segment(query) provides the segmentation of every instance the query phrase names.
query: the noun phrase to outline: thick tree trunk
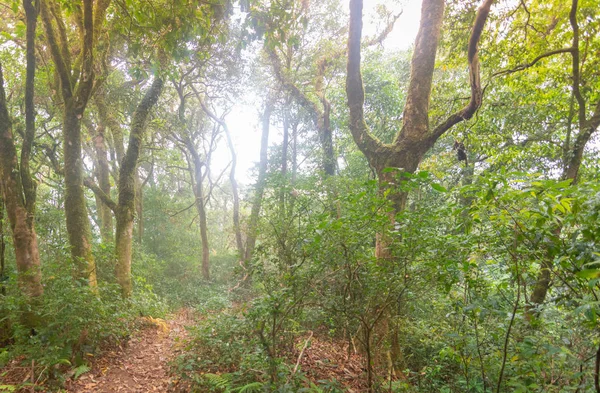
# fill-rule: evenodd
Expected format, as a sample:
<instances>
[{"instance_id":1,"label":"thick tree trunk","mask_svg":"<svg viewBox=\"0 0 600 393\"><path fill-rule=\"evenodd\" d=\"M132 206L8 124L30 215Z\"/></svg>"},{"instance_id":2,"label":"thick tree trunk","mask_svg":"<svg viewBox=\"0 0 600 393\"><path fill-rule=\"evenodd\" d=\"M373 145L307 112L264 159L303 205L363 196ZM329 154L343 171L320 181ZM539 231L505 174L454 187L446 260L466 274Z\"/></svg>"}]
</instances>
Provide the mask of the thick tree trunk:
<instances>
[{"instance_id":1,"label":"thick tree trunk","mask_svg":"<svg viewBox=\"0 0 600 393\"><path fill-rule=\"evenodd\" d=\"M37 240L33 222L33 211L29 212L26 208L27 204L22 183L22 174L19 169L17 153L13 137L12 125L6 102L2 69L0 64L0 172L3 198L11 228L17 268L19 285L24 294L31 299L40 296L43 292L41 281L40 261Z\"/></svg>"},{"instance_id":2,"label":"thick tree trunk","mask_svg":"<svg viewBox=\"0 0 600 393\"><path fill-rule=\"evenodd\" d=\"M134 215L134 210L125 205L120 205L117 207L116 218L115 246L115 251L117 262L115 269L115 274L117 281L121 288L122 296L126 298L130 297L132 292L131 272L132 250Z\"/></svg>"},{"instance_id":3,"label":"thick tree trunk","mask_svg":"<svg viewBox=\"0 0 600 393\"><path fill-rule=\"evenodd\" d=\"M141 180L138 173L136 176L136 190L137 188L136 197L136 207L137 229L137 240L140 245L142 244L144 229L143 204L143 187L144 185Z\"/></svg>"},{"instance_id":4,"label":"thick tree trunk","mask_svg":"<svg viewBox=\"0 0 600 393\"><path fill-rule=\"evenodd\" d=\"M5 296L5 288L4 283L6 279L5 260L5 253L6 249L5 236L4 217L5 207L2 188L2 182L0 179L0 294Z\"/></svg>"},{"instance_id":5,"label":"thick tree trunk","mask_svg":"<svg viewBox=\"0 0 600 393\"><path fill-rule=\"evenodd\" d=\"M63 124L63 143L65 194L65 204L66 224L71 253L73 260L75 277L87 280L92 287L97 286L95 262L92 252L91 241L91 233L83 185L84 176L82 159L81 122L82 111L76 109L66 103Z\"/></svg>"},{"instance_id":6,"label":"thick tree trunk","mask_svg":"<svg viewBox=\"0 0 600 393\"><path fill-rule=\"evenodd\" d=\"M256 242L258 222L265 185L268 166L268 141L270 126L270 120L274 102L269 99L266 104L262 119L262 129L260 155L259 170L249 221L246 246L244 257L245 265L251 261Z\"/></svg>"},{"instance_id":7,"label":"thick tree trunk","mask_svg":"<svg viewBox=\"0 0 600 393\"><path fill-rule=\"evenodd\" d=\"M74 276L87 280L90 286L97 286L95 264L91 247L91 234L83 185L83 171L81 137L81 123L94 83L94 23L97 30L104 18L104 13L110 1L97 2L95 10L93 0L81 0L81 20L79 57L80 55L79 67L72 72L71 52L67 40L61 37L66 33L61 30L61 15L56 4L47 0L41 0L41 15L49 47L60 83L60 89L64 107L63 116L63 135L66 221L71 253L74 264ZM58 21L59 32L56 31L54 21Z\"/></svg>"},{"instance_id":8,"label":"thick tree trunk","mask_svg":"<svg viewBox=\"0 0 600 393\"><path fill-rule=\"evenodd\" d=\"M163 79L156 77L137 107L132 119L129 143L121 164L119 173L118 202L116 208L116 227L115 248L117 261L115 271L117 281L121 288L123 297L130 297L132 292L131 274L132 252L133 230L136 207L136 188L137 166L146 128L146 121L150 111L156 104L164 86Z\"/></svg>"}]
</instances>

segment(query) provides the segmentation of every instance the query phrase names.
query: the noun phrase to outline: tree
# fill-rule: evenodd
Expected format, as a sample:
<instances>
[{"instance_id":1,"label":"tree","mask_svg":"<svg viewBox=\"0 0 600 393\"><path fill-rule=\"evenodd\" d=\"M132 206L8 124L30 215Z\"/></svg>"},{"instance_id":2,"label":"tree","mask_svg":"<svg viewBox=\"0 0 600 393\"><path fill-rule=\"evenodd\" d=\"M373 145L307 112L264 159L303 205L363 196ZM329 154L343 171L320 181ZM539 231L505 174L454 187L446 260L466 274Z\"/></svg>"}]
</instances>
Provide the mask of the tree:
<instances>
[{"instance_id":1,"label":"tree","mask_svg":"<svg viewBox=\"0 0 600 393\"><path fill-rule=\"evenodd\" d=\"M116 218L115 251L117 262L115 268L115 275L121 288L123 297L130 297L132 292L131 274L132 252L134 218L136 213L137 165L145 134L147 119L151 110L157 103L164 85L163 78L157 75L139 103L133 115L128 145L119 169L118 184L118 199L116 203L98 187L86 178L86 185L92 189L114 213Z\"/></svg>"},{"instance_id":2,"label":"tree","mask_svg":"<svg viewBox=\"0 0 600 393\"><path fill-rule=\"evenodd\" d=\"M28 163L23 164L23 150L21 154L21 166L19 163L12 128L12 123L7 107L2 68L0 64L0 157L1 181L3 198L11 228L16 257L17 269L19 273L19 284L24 294L30 298L39 297L43 292L41 280L40 260L36 234L34 226L35 187L28 169ZM32 143L33 138L25 141L24 145ZM27 189L25 184L28 184L34 188ZM28 176L28 181L23 179Z\"/></svg>"},{"instance_id":3,"label":"tree","mask_svg":"<svg viewBox=\"0 0 600 393\"><path fill-rule=\"evenodd\" d=\"M404 110L402 127L396 135L392 143L384 143L372 135L365 121L363 108L365 96L360 67L361 59L362 12L363 0L350 0L350 28L349 33L346 90L350 115L350 130L355 142L377 174L382 191L391 188L395 182L394 172L386 171L386 168L395 168L402 172L414 173L427 151L432 147L439 137L456 124L472 117L481 104L482 92L479 73L478 44L493 0L485 0L478 10L472 29L468 47L468 58L471 95L469 102L464 108L453 114L433 129L429 127L429 107L435 61L441 31L444 12L444 0L424 0L422 4L420 27L416 40L411 63L411 73L406 102ZM391 217L404 208L407 196L404 192L392 191L389 195L394 207ZM384 241L379 240L377 247L377 255L385 259L392 257Z\"/></svg>"},{"instance_id":4,"label":"tree","mask_svg":"<svg viewBox=\"0 0 600 393\"><path fill-rule=\"evenodd\" d=\"M249 218L245 251L244 256L244 263L247 264L251 261L257 238L257 234L258 224L262 201L266 183L266 178L268 166L268 143L271 117L274 104L274 99L270 97L265 103L264 110L262 114L262 128L260 154L259 169L258 176L254 191L251 208L251 213Z\"/></svg>"},{"instance_id":5,"label":"tree","mask_svg":"<svg viewBox=\"0 0 600 393\"><path fill-rule=\"evenodd\" d=\"M30 163L32 148L35 137L34 83L36 66L35 49L35 42L38 12L38 1L24 0L23 4L26 18L26 70L25 93L25 119L26 127L19 161L4 86L2 64L0 64L0 192L3 196L2 203L6 209L11 228L19 278L19 284L24 294L30 298L39 297L43 292L41 281L40 259L36 232L34 223L36 196L36 184L31 172ZM2 233L1 249L2 271L4 275L4 233Z\"/></svg>"},{"instance_id":6,"label":"tree","mask_svg":"<svg viewBox=\"0 0 600 393\"><path fill-rule=\"evenodd\" d=\"M61 4L53 0L41 0L41 16L45 28L46 38L55 65L60 87L60 93L63 103L63 135L66 220L72 259L75 266L75 276L86 279L93 288L97 285L95 263L91 247L91 234L83 186L84 177L83 168L81 125L84 114L93 89L95 80L94 61L94 54L109 5L111 0L101 0L95 3L91 0L83 0L80 8L75 6L75 16L80 45L78 49L69 46L68 30L62 15ZM74 63L72 59L73 53L77 50L79 54Z\"/></svg>"}]
</instances>

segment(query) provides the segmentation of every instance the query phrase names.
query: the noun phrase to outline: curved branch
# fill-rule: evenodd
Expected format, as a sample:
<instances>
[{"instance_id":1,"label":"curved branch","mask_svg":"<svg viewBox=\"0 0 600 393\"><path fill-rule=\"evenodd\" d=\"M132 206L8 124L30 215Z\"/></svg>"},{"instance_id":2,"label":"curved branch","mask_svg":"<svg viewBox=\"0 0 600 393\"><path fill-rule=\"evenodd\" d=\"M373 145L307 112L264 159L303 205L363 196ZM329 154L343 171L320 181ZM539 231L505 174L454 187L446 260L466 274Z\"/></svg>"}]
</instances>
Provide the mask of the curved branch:
<instances>
[{"instance_id":1,"label":"curved branch","mask_svg":"<svg viewBox=\"0 0 600 393\"><path fill-rule=\"evenodd\" d=\"M350 23L348 45L348 58L347 67L346 90L350 115L349 127L354 140L361 151L368 157L375 153L382 145L380 141L372 135L365 121L364 112L365 93L361 73L361 40L363 23L362 22L363 0L350 0Z\"/></svg>"},{"instance_id":2,"label":"curved branch","mask_svg":"<svg viewBox=\"0 0 600 393\"><path fill-rule=\"evenodd\" d=\"M108 207L115 213L117 209L117 203L110 198L102 189L95 184L91 178L84 178L84 185L89 189L94 192L95 195Z\"/></svg>"},{"instance_id":3,"label":"curved branch","mask_svg":"<svg viewBox=\"0 0 600 393\"><path fill-rule=\"evenodd\" d=\"M573 93L577 101L579 109L578 114L578 118L580 127L583 128L586 121L586 103L580 90L580 64L579 41L579 28L577 20L577 16L578 0L572 0L572 6L569 15L569 19L573 32L573 39L571 55L572 55L572 71L573 75L572 84Z\"/></svg>"},{"instance_id":4,"label":"curved branch","mask_svg":"<svg viewBox=\"0 0 600 393\"><path fill-rule=\"evenodd\" d=\"M482 92L480 77L480 66L478 56L478 46L482 32L492 4L495 0L485 0L478 10L473 27L469 42L468 51L469 72L471 91L471 95L469 103L459 111L453 114L435 128L432 133L433 141L437 140L442 134L461 121L470 119L481 105L483 93Z\"/></svg>"},{"instance_id":5,"label":"curved branch","mask_svg":"<svg viewBox=\"0 0 600 393\"><path fill-rule=\"evenodd\" d=\"M563 48L547 52L538 56L534 59L531 62L519 65L511 69L508 69L496 72L492 74L492 77L502 76L507 75L521 71L534 66L536 64L541 60L548 57L558 54L567 53L571 53L573 49L571 48Z\"/></svg>"}]
</instances>

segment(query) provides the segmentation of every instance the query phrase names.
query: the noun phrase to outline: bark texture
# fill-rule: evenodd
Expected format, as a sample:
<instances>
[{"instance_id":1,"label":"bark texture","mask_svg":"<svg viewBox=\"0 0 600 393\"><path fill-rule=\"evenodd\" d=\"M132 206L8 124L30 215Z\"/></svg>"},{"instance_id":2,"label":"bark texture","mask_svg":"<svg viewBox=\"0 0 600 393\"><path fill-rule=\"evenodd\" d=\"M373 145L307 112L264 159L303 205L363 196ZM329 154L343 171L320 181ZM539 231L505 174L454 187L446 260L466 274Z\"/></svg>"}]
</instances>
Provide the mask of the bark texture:
<instances>
[{"instance_id":1,"label":"bark texture","mask_svg":"<svg viewBox=\"0 0 600 393\"><path fill-rule=\"evenodd\" d=\"M6 249L4 220L5 214L5 207L2 188L2 182L0 179L0 294L3 295L5 294L5 289L4 282L6 278L5 261L5 253Z\"/></svg>"},{"instance_id":2,"label":"bark texture","mask_svg":"<svg viewBox=\"0 0 600 393\"><path fill-rule=\"evenodd\" d=\"M117 261L115 269L115 274L122 291L123 297L130 297L132 292L131 273L133 230L136 207L136 188L137 166L146 128L146 122L151 110L156 105L164 85L162 78L156 77L135 110L132 121L128 146L122 161L119 173L118 192L118 201L115 212L116 220L115 248Z\"/></svg>"},{"instance_id":3,"label":"bark texture","mask_svg":"<svg viewBox=\"0 0 600 393\"><path fill-rule=\"evenodd\" d=\"M15 253L19 285L24 294L30 298L39 297L42 293L40 262L36 233L34 228L33 211L34 201L27 202L28 197L23 184L23 178L28 177L27 183L34 184L30 174L23 171L19 164L16 147L13 136L12 125L5 96L3 73L0 65L0 181L1 189L12 234ZM25 139L24 144L33 141ZM27 206L31 206L31 210L28 210ZM28 168L28 164L24 167Z\"/></svg>"},{"instance_id":4,"label":"bark texture","mask_svg":"<svg viewBox=\"0 0 600 393\"><path fill-rule=\"evenodd\" d=\"M82 0L80 12L73 14L80 26L80 42L77 46L78 57L74 63L71 59L71 51L76 49L69 47L67 36L67 29L60 9L61 5L53 0L41 0L41 18L44 26L49 49L54 62L59 81L61 98L64 104L63 113L63 135L66 221L71 253L74 264L74 273L76 277L87 280L90 286L97 286L95 263L91 248L91 232L83 186L84 178L82 157L81 122L93 88L95 79L94 70L94 51L110 0L100 0L94 4L94 0Z\"/></svg>"},{"instance_id":5,"label":"bark texture","mask_svg":"<svg viewBox=\"0 0 600 393\"><path fill-rule=\"evenodd\" d=\"M408 172L414 172L425 154L443 133L459 122L470 119L481 104L482 92L479 75L479 62L477 54L477 46L493 0L485 0L480 7L476 16L469 41L468 56L471 96L469 103L463 108L431 130L429 123L429 108L433 74L437 49L443 20L444 8L444 0L423 0L420 25L411 62L411 73L403 119L403 125L391 144L381 143L369 130L364 117L364 108L365 94L360 67L361 61L362 13L363 0L350 0L350 27L349 34L346 90L350 115L350 128L354 141L377 173L382 188L394 182L393 175L383 173L385 168L393 167ZM402 208L406 197L395 196L394 206Z\"/></svg>"}]
</instances>

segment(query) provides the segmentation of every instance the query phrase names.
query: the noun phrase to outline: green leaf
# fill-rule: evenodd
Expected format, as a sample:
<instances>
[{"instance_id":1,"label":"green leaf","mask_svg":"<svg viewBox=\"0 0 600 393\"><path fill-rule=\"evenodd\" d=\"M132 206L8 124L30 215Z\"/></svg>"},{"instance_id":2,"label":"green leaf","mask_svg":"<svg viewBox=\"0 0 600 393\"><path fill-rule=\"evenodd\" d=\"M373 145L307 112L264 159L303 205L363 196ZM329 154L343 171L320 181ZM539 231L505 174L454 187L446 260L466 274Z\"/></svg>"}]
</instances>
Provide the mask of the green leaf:
<instances>
[{"instance_id":1,"label":"green leaf","mask_svg":"<svg viewBox=\"0 0 600 393\"><path fill-rule=\"evenodd\" d=\"M596 269L586 269L575 273L576 276L582 278L589 279L600 278L600 270Z\"/></svg>"},{"instance_id":2,"label":"green leaf","mask_svg":"<svg viewBox=\"0 0 600 393\"><path fill-rule=\"evenodd\" d=\"M444 187L436 183L432 183L431 186L433 189L439 192L443 192L443 193L447 192L447 189Z\"/></svg>"}]
</instances>

